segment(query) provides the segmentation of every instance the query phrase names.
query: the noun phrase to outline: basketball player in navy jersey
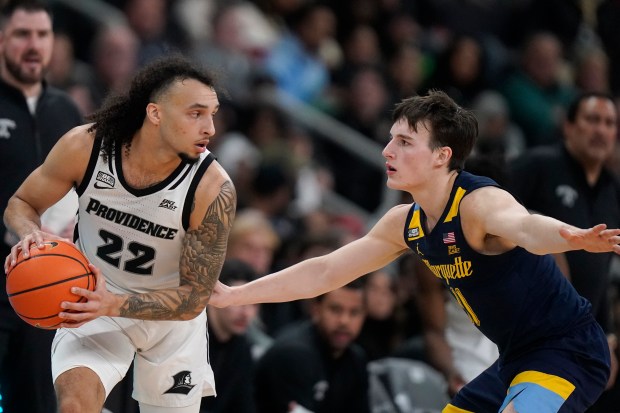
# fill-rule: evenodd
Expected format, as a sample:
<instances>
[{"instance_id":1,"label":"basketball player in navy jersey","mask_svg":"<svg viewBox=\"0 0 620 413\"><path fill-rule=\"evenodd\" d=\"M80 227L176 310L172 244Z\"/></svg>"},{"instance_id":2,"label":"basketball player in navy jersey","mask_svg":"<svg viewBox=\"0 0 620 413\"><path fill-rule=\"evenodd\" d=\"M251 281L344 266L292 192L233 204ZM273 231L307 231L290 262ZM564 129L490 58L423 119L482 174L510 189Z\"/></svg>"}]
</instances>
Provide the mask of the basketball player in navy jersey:
<instances>
[{"instance_id":1,"label":"basketball player in navy jersey","mask_svg":"<svg viewBox=\"0 0 620 413\"><path fill-rule=\"evenodd\" d=\"M134 397L139 403L141 413L198 413L202 397L216 394L213 373L208 361L205 308L224 261L228 235L235 215L236 192L230 179L206 148L215 132L213 118L220 107L212 76L181 57L170 57L151 64L137 74L127 94L111 98L103 108L92 116L93 123L75 128L61 138L42 165L29 176L10 200L4 217L6 225L22 239L12 249L5 263L6 270L13 265L19 248L27 254L29 247L57 237L40 230L40 214L74 186L79 196L79 209L75 243L87 256L97 277L96 291L76 289L75 293L86 297L88 301L79 305L64 303L60 317L67 320L56 334L52 348L52 370L60 413L99 413L112 389L124 376L134 360Z\"/></svg>"},{"instance_id":2,"label":"basketball player in navy jersey","mask_svg":"<svg viewBox=\"0 0 620 413\"><path fill-rule=\"evenodd\" d=\"M412 205L399 205L387 212L365 236L327 255L310 259L240 287L218 284L210 301L211 305L221 306L303 299L335 289L362 275L383 267L409 249L417 253L438 279L444 283L474 324L498 346L500 356L493 365L459 391L442 412L447 413L485 412L526 413L582 412L595 401L605 387L609 373L609 351L605 335L591 315L589 302L580 296L559 271L550 253L581 249L592 252L620 252L620 230L598 225L584 230L545 216L531 214L508 193L489 178L473 175L462 170L464 161L472 149L477 133L477 121L472 113L458 106L444 92L432 91L428 95L406 99L395 107L390 141L383 151L386 162L387 183L390 188L409 192L415 201Z\"/></svg>"}]
</instances>

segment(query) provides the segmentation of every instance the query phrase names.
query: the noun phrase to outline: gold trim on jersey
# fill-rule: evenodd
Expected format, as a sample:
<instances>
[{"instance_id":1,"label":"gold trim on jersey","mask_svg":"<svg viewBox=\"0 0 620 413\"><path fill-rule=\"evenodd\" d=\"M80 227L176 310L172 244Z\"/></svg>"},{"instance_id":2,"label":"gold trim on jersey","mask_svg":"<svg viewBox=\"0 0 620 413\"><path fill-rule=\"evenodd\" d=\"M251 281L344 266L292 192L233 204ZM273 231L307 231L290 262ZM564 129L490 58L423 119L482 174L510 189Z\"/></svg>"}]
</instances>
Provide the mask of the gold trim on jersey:
<instances>
[{"instance_id":1,"label":"gold trim on jersey","mask_svg":"<svg viewBox=\"0 0 620 413\"><path fill-rule=\"evenodd\" d=\"M420 214L420 209L416 208L413 213L408 227L407 238L408 241L413 241L423 237L424 236L424 232L422 228Z\"/></svg>"},{"instance_id":2,"label":"gold trim on jersey","mask_svg":"<svg viewBox=\"0 0 620 413\"><path fill-rule=\"evenodd\" d=\"M442 413L474 413L474 412L467 410L459 408L451 404L448 404L442 411Z\"/></svg>"},{"instance_id":3,"label":"gold trim on jersey","mask_svg":"<svg viewBox=\"0 0 620 413\"><path fill-rule=\"evenodd\" d=\"M466 192L466 190L460 187L459 187L456 192L451 206L449 211L444 221L442 222L446 223L452 221L452 219L458 215L458 209L461 201Z\"/></svg>"},{"instance_id":4,"label":"gold trim on jersey","mask_svg":"<svg viewBox=\"0 0 620 413\"><path fill-rule=\"evenodd\" d=\"M575 388L573 384L561 377L537 371L524 371L516 376L511 383L510 387L512 387L522 383L533 383L539 385L544 388L551 391L566 400L571 395Z\"/></svg>"}]
</instances>

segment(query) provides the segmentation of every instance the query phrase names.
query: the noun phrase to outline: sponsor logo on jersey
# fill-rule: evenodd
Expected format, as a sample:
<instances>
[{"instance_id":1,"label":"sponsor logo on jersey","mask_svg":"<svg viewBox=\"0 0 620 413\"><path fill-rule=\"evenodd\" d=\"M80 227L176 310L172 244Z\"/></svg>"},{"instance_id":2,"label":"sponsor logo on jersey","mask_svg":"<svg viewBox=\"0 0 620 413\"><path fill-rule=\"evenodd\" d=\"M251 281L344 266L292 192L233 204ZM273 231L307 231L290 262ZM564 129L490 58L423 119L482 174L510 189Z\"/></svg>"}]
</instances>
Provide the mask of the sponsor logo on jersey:
<instances>
[{"instance_id":1,"label":"sponsor logo on jersey","mask_svg":"<svg viewBox=\"0 0 620 413\"><path fill-rule=\"evenodd\" d=\"M172 211L176 210L177 208L174 201L163 199L159 205L159 207L168 209Z\"/></svg>"},{"instance_id":2,"label":"sponsor logo on jersey","mask_svg":"<svg viewBox=\"0 0 620 413\"><path fill-rule=\"evenodd\" d=\"M407 234L408 238L415 238L419 236L420 231L419 227L414 227L416 228L409 228Z\"/></svg>"},{"instance_id":3,"label":"sponsor logo on jersey","mask_svg":"<svg viewBox=\"0 0 620 413\"><path fill-rule=\"evenodd\" d=\"M174 383L169 389L164 392L164 394L168 393L177 394L182 394L187 395L192 389L195 385L191 383L191 371L181 371L173 376L172 377Z\"/></svg>"},{"instance_id":4,"label":"sponsor logo on jersey","mask_svg":"<svg viewBox=\"0 0 620 413\"><path fill-rule=\"evenodd\" d=\"M101 203L98 199L91 198L86 208L85 212L100 217L116 224L131 228L157 238L166 239L174 239L179 229L164 226L153 222L130 213L124 212Z\"/></svg>"},{"instance_id":5,"label":"sponsor logo on jersey","mask_svg":"<svg viewBox=\"0 0 620 413\"><path fill-rule=\"evenodd\" d=\"M115 185L115 178L112 176L104 172L100 171L97 173L96 180L97 182L94 183L94 187L98 189L112 189ZM99 182L103 183L103 185L99 184Z\"/></svg>"}]
</instances>

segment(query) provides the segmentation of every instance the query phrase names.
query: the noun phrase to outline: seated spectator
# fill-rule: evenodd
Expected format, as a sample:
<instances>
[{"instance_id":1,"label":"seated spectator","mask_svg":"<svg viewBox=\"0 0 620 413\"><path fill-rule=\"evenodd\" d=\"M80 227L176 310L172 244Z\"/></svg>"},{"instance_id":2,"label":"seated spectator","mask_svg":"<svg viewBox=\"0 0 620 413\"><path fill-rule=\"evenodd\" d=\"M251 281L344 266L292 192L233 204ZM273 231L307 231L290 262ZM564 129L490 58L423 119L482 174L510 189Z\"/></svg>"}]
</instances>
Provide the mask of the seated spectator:
<instances>
[{"instance_id":1,"label":"seated spectator","mask_svg":"<svg viewBox=\"0 0 620 413\"><path fill-rule=\"evenodd\" d=\"M357 341L365 351L369 361L394 356L394 352L406 340L406 332L403 324L404 320L397 307L396 280L386 267L363 277L367 312L363 326Z\"/></svg>"},{"instance_id":2,"label":"seated spectator","mask_svg":"<svg viewBox=\"0 0 620 413\"><path fill-rule=\"evenodd\" d=\"M319 104L327 90L330 81L327 63L320 55L321 49L331 38L335 30L336 21L333 12L327 7L317 3L309 2L300 7L291 14L289 21L290 31L285 33L269 52L264 63L264 68L267 74L273 78L278 88L297 99L310 104Z\"/></svg>"},{"instance_id":3,"label":"seated spectator","mask_svg":"<svg viewBox=\"0 0 620 413\"><path fill-rule=\"evenodd\" d=\"M284 413L292 411L297 406L315 413L325 413L346 412L369 413L368 394L368 378L366 358L362 350L354 342L359 333L365 317L365 309L363 291L361 282L355 281L342 287L315 298L311 307L312 319L292 327L280 336L258 362L255 382L258 411L262 413Z\"/></svg>"},{"instance_id":4,"label":"seated spectator","mask_svg":"<svg viewBox=\"0 0 620 413\"><path fill-rule=\"evenodd\" d=\"M563 66L563 52L562 45L556 36L550 33L539 32L530 36L526 41L520 55L519 67L509 75L501 87L501 91L507 100L510 110L511 117L524 133L528 147L555 143L559 142L559 128L567 107L576 94L575 89L562 78Z\"/></svg>"},{"instance_id":5,"label":"seated spectator","mask_svg":"<svg viewBox=\"0 0 620 413\"><path fill-rule=\"evenodd\" d=\"M255 413L255 405L253 395L253 376L254 362L251 351L251 344L246 334L251 323L257 315L259 305L245 305L223 308L207 307L210 362L216 379L217 389L217 397L203 397L200 413ZM255 279L258 275L248 264L236 259L226 259L220 274L220 280L230 285L242 285Z\"/></svg>"}]
</instances>

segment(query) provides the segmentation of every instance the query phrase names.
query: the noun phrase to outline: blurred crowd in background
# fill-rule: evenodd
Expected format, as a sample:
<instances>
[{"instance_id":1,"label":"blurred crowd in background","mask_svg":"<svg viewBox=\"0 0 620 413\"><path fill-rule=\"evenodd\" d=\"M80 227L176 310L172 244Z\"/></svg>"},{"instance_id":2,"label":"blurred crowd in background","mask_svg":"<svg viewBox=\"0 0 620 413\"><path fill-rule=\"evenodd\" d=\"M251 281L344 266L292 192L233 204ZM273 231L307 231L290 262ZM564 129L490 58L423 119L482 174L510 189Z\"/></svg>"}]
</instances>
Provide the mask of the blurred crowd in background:
<instances>
[{"instance_id":1,"label":"blurred crowd in background","mask_svg":"<svg viewBox=\"0 0 620 413\"><path fill-rule=\"evenodd\" d=\"M402 99L432 89L443 89L462 106L474 110L479 122L479 138L473 156L483 160L487 172L503 176L507 164L536 147L562 143L562 124L568 105L581 91L610 93L620 104L620 0L344 0L319 2L308 0L108 0L83 2L51 1L56 37L47 82L68 92L86 117L100 106L108 94L126 90L133 74L140 66L162 55L178 52L204 63L219 74L221 108L215 119L217 132L209 147L232 177L238 192L238 212L227 255L248 263L259 276L331 250L363 234L382 205L386 173L332 140L324 139L302 121L305 113L319 113L326 124L353 129L358 137L381 148L388 142L392 107ZM387 268L367 278L367 317L358 338L371 361L398 354L424 361L424 327L417 310L415 268L407 255L396 268ZM281 330L310 316L306 303L263 305L246 320L257 360ZM605 162L616 179L620 177L620 147L618 143ZM355 208L335 208L324 201L331 192L344 198ZM619 269L611 267L609 297L614 304ZM265 99L264 90L275 90L283 101ZM288 102L295 102L296 113L289 112ZM375 152L378 162L382 161L380 149ZM404 195L396 202L411 202Z\"/></svg>"}]
</instances>

